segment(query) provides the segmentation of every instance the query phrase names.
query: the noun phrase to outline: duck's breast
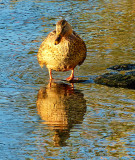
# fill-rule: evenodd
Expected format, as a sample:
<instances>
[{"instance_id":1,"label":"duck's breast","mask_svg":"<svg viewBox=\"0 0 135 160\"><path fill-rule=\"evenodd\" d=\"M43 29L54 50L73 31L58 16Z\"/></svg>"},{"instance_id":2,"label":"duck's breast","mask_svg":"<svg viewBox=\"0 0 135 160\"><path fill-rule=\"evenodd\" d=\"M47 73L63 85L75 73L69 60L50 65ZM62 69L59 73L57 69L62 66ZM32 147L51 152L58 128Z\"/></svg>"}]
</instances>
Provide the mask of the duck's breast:
<instances>
[{"instance_id":1,"label":"duck's breast","mask_svg":"<svg viewBox=\"0 0 135 160\"><path fill-rule=\"evenodd\" d=\"M68 36L70 37L63 37L58 45L55 45L54 42L56 38L56 34L51 32L43 42L40 47L38 54L38 60L40 64L43 64L47 66L45 67L58 71L64 71L69 70L73 68L77 65L83 62L86 56L86 48L85 44L81 38L74 35L75 34Z\"/></svg>"}]
</instances>

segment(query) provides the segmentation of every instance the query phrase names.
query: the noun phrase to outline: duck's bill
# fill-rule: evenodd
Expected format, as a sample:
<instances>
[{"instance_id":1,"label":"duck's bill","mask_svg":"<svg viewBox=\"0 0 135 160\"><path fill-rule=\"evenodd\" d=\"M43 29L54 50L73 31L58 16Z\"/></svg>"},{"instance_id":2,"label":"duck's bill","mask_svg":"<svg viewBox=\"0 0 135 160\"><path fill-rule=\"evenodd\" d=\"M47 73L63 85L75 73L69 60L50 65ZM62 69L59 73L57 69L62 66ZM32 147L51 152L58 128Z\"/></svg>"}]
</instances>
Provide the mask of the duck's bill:
<instances>
[{"instance_id":1,"label":"duck's bill","mask_svg":"<svg viewBox=\"0 0 135 160\"><path fill-rule=\"evenodd\" d=\"M54 44L57 45L59 44L61 40L61 36L60 35L58 36L57 37L55 40Z\"/></svg>"}]
</instances>

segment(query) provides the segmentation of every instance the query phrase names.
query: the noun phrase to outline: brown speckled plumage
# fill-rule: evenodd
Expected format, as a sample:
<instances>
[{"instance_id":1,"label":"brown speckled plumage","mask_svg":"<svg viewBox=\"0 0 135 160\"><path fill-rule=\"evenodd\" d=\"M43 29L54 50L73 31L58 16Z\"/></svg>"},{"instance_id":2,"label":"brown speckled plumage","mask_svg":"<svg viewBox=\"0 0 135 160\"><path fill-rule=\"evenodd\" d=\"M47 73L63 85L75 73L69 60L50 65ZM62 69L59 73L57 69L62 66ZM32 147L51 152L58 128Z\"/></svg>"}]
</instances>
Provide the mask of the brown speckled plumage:
<instances>
[{"instance_id":1,"label":"brown speckled plumage","mask_svg":"<svg viewBox=\"0 0 135 160\"><path fill-rule=\"evenodd\" d=\"M53 31L49 33L45 40L42 43L40 47L37 55L38 59L38 62L42 68L44 64L48 69L48 70L63 71L74 70L74 69L77 65L81 65L84 61L86 57L86 47L84 42L72 29L69 23L65 20L61 20L57 22L56 26L56 30ZM72 79L74 77L73 75Z\"/></svg>"}]
</instances>

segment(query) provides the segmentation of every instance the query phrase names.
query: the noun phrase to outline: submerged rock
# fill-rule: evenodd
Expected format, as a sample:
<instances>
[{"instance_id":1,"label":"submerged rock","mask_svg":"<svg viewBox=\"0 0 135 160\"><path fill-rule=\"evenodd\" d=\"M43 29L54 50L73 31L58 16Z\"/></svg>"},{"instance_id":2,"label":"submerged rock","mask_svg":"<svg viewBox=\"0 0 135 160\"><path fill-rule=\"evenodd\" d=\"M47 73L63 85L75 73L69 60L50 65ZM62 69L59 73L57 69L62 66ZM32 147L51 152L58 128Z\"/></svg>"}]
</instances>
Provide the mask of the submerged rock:
<instances>
[{"instance_id":1,"label":"submerged rock","mask_svg":"<svg viewBox=\"0 0 135 160\"><path fill-rule=\"evenodd\" d=\"M113 87L121 87L126 88L135 89L135 71L132 71L128 72L123 73L125 74L115 73L108 73L98 76L94 81L96 82L94 83L101 84ZM127 70L131 70L135 69L135 64L121 64L123 65L118 65L110 67L109 69L111 69L119 71Z\"/></svg>"},{"instance_id":2,"label":"submerged rock","mask_svg":"<svg viewBox=\"0 0 135 160\"><path fill-rule=\"evenodd\" d=\"M100 76L95 79L95 83L101 84L114 87L121 87L126 88L135 89L135 75L126 75L115 73L107 73L105 74Z\"/></svg>"},{"instance_id":3,"label":"submerged rock","mask_svg":"<svg viewBox=\"0 0 135 160\"><path fill-rule=\"evenodd\" d=\"M135 64L119 64L121 65L117 65L107 68L110 69L119 71L126 70L131 70L135 69Z\"/></svg>"}]
</instances>

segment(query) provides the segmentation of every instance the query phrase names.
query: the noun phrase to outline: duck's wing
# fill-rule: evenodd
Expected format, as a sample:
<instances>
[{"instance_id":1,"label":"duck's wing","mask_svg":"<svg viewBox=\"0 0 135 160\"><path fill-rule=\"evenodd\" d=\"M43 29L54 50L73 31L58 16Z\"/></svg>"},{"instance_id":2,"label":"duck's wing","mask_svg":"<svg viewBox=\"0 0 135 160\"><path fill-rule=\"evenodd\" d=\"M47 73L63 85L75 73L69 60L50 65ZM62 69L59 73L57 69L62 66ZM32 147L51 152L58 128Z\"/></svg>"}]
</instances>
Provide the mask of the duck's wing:
<instances>
[{"instance_id":1,"label":"duck's wing","mask_svg":"<svg viewBox=\"0 0 135 160\"><path fill-rule=\"evenodd\" d=\"M80 46L82 46L79 48L81 48L80 52L83 52L82 60L80 61L78 65L81 65L84 61L86 58L86 54L87 50L86 45L82 39L80 37L75 31L73 31L73 35L78 38Z\"/></svg>"}]
</instances>

